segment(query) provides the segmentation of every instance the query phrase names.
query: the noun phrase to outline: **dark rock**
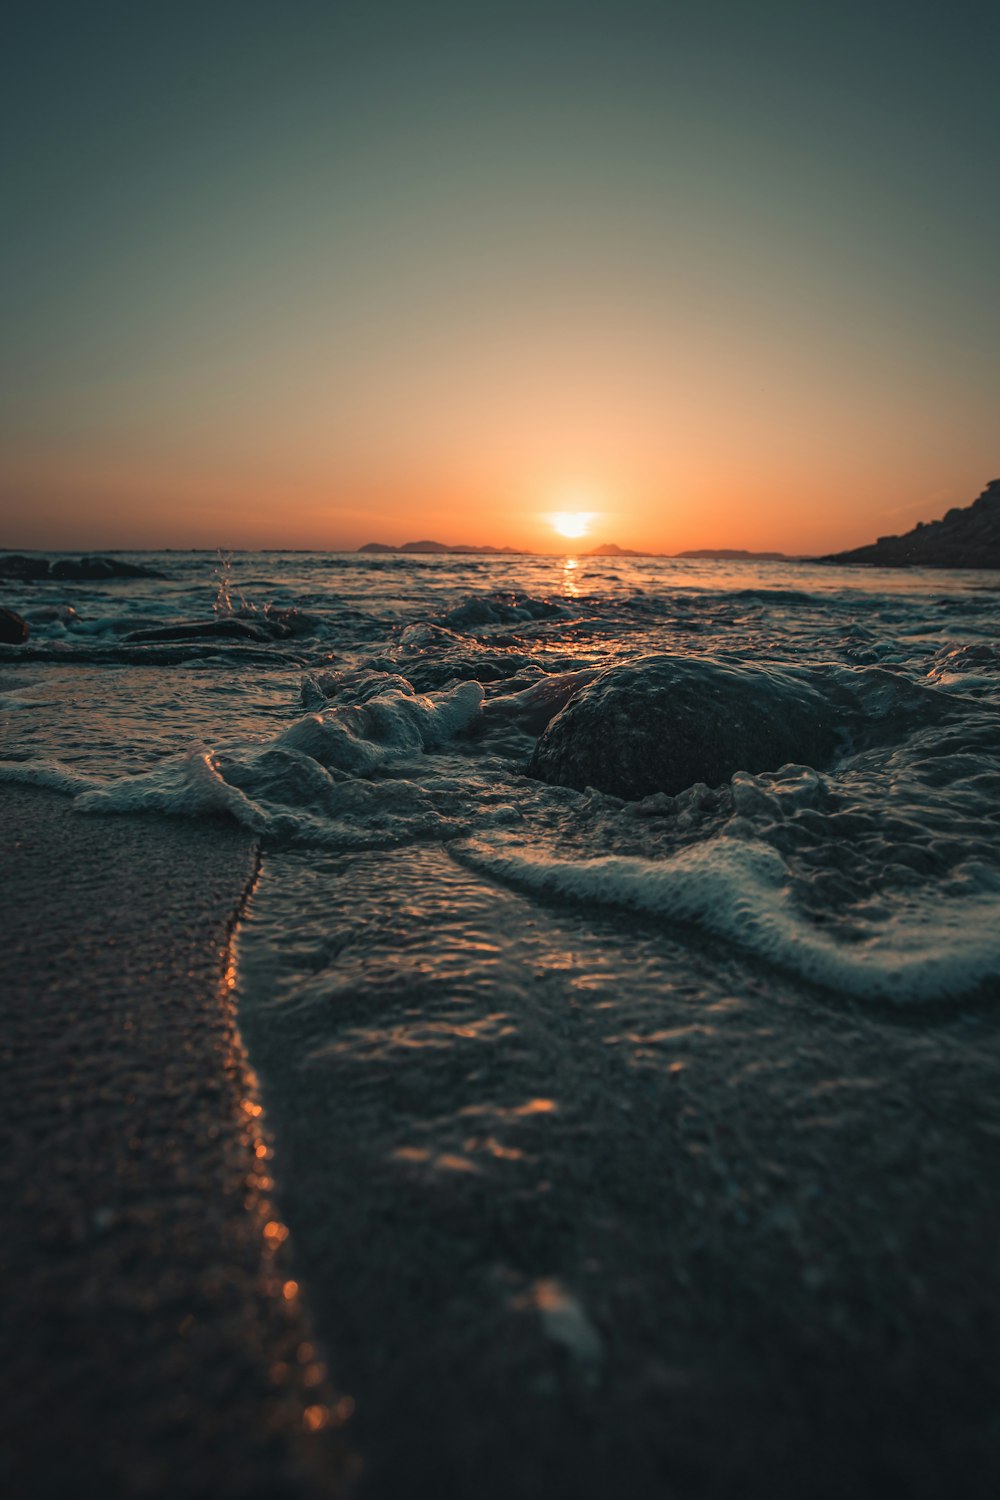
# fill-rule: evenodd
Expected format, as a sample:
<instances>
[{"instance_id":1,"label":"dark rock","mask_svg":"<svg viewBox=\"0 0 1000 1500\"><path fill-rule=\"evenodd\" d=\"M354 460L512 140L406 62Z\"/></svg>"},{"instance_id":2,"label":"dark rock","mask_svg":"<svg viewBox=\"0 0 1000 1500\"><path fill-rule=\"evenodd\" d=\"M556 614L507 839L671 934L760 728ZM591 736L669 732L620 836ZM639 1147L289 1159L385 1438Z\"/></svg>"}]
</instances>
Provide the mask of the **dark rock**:
<instances>
[{"instance_id":1,"label":"dark rock","mask_svg":"<svg viewBox=\"0 0 1000 1500\"><path fill-rule=\"evenodd\" d=\"M491 625L523 623L552 618L565 618L570 612L561 601L510 592L498 592L491 594L472 596L441 616L444 625L461 632Z\"/></svg>"},{"instance_id":2,"label":"dark rock","mask_svg":"<svg viewBox=\"0 0 1000 1500\"><path fill-rule=\"evenodd\" d=\"M407 673L417 691L422 693L438 690L453 682L475 680L483 683L504 682L533 666L532 657L514 650L483 651L477 652L444 654L440 657L419 658L406 664Z\"/></svg>"},{"instance_id":3,"label":"dark rock","mask_svg":"<svg viewBox=\"0 0 1000 1500\"><path fill-rule=\"evenodd\" d=\"M0 608L0 643L20 645L26 641L30 633L28 623L18 614L5 608Z\"/></svg>"},{"instance_id":4,"label":"dark rock","mask_svg":"<svg viewBox=\"0 0 1000 1500\"><path fill-rule=\"evenodd\" d=\"M112 579L115 575L111 559L96 558L82 558L75 561L67 559L55 561L49 573L52 578L63 580L88 580L100 581Z\"/></svg>"},{"instance_id":5,"label":"dark rock","mask_svg":"<svg viewBox=\"0 0 1000 1500\"><path fill-rule=\"evenodd\" d=\"M126 643L141 643L195 640L206 638L219 638L242 639L257 642L268 642L274 637L262 626L233 618L226 618L212 621L178 621L167 625L144 628L130 633L123 638Z\"/></svg>"},{"instance_id":6,"label":"dark rock","mask_svg":"<svg viewBox=\"0 0 1000 1500\"><path fill-rule=\"evenodd\" d=\"M99 556L86 556L76 560L62 559L52 564L49 576L56 579L90 581L149 578L156 579L167 577L162 572L142 565L131 564L118 559Z\"/></svg>"},{"instance_id":7,"label":"dark rock","mask_svg":"<svg viewBox=\"0 0 1000 1500\"><path fill-rule=\"evenodd\" d=\"M293 607L267 606L261 616L252 622L261 626L274 638L294 637L313 634L321 622L321 617Z\"/></svg>"},{"instance_id":8,"label":"dark rock","mask_svg":"<svg viewBox=\"0 0 1000 1500\"><path fill-rule=\"evenodd\" d=\"M293 608L274 607L259 613L250 611L206 621L176 621L160 626L145 627L124 637L125 642L137 643L163 641L193 640L212 637L240 639L264 642L313 633L319 624L319 617Z\"/></svg>"},{"instance_id":9,"label":"dark rock","mask_svg":"<svg viewBox=\"0 0 1000 1500\"><path fill-rule=\"evenodd\" d=\"M589 787L632 801L662 791L673 796L698 782L719 786L739 771L762 773L792 762L821 769L839 755L898 739L903 734L962 714L962 705L946 695L879 668L784 667L727 664L700 658L652 656L608 668L578 692L551 721L528 762L527 773L547 782L581 789Z\"/></svg>"},{"instance_id":10,"label":"dark rock","mask_svg":"<svg viewBox=\"0 0 1000 1500\"><path fill-rule=\"evenodd\" d=\"M817 559L827 563L893 567L910 566L953 568L1000 569L1000 480L993 480L969 507L950 509L941 520L929 523L920 522L907 534L881 536L874 544Z\"/></svg>"},{"instance_id":11,"label":"dark rock","mask_svg":"<svg viewBox=\"0 0 1000 1500\"><path fill-rule=\"evenodd\" d=\"M0 577L29 581L44 579L49 576L49 562L45 559L15 554L0 556Z\"/></svg>"},{"instance_id":12,"label":"dark rock","mask_svg":"<svg viewBox=\"0 0 1000 1500\"><path fill-rule=\"evenodd\" d=\"M528 767L528 773L544 781L582 789L590 787L631 800L659 792L674 794L697 782L719 785L738 770L761 772L795 761L816 765L829 761L837 747L837 737L831 705L816 687L792 672L720 664L702 659L660 656L644 658L605 670L562 709L539 740Z\"/></svg>"}]
</instances>

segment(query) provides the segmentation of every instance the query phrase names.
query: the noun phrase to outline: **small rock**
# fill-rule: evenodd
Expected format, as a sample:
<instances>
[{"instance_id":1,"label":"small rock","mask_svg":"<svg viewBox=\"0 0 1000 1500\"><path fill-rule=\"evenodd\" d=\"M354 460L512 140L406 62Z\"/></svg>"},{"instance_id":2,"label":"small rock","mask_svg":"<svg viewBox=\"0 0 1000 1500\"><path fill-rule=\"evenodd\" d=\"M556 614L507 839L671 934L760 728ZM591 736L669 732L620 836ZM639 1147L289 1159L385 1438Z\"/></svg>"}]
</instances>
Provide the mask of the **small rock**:
<instances>
[{"instance_id":1,"label":"small rock","mask_svg":"<svg viewBox=\"0 0 1000 1500\"><path fill-rule=\"evenodd\" d=\"M0 577L18 579L24 581L33 581L45 578L49 575L49 562L45 559L15 554L0 556Z\"/></svg>"},{"instance_id":2,"label":"small rock","mask_svg":"<svg viewBox=\"0 0 1000 1500\"><path fill-rule=\"evenodd\" d=\"M12 611L5 608L0 608L0 643L20 645L27 641L30 632L28 624L21 616Z\"/></svg>"},{"instance_id":3,"label":"small rock","mask_svg":"<svg viewBox=\"0 0 1000 1500\"><path fill-rule=\"evenodd\" d=\"M164 578L166 574L145 566L124 562L118 559L99 556L86 556L77 560L63 559L52 564L49 576L56 579L70 579L88 581L102 581L119 579Z\"/></svg>"},{"instance_id":4,"label":"small rock","mask_svg":"<svg viewBox=\"0 0 1000 1500\"><path fill-rule=\"evenodd\" d=\"M226 618L210 621L179 621L166 625L146 628L131 632L122 639L131 644L196 640L206 638L218 638L241 639L257 642L270 642L272 635L263 627L233 618Z\"/></svg>"}]
</instances>

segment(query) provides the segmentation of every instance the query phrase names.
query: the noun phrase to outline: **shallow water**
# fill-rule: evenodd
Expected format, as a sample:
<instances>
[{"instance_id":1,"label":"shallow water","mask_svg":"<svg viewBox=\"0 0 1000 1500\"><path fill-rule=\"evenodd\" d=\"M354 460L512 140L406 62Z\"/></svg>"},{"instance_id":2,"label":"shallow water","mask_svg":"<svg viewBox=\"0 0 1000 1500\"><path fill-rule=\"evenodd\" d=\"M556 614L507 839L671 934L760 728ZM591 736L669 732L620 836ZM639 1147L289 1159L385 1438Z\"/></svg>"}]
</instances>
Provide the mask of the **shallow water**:
<instances>
[{"instance_id":1,"label":"shallow water","mask_svg":"<svg viewBox=\"0 0 1000 1500\"><path fill-rule=\"evenodd\" d=\"M645 972L634 940L614 937L622 911L670 947L671 972L682 985L719 942L789 982L876 1004L978 1003L1000 975L1000 664L998 575L842 570L799 564L732 564L644 559L390 557L250 554L225 567L210 553L144 555L167 579L4 585L5 602L33 622L27 648L0 648L3 778L50 785L71 794L80 813L130 811L235 817L263 838L264 876L245 941L267 955L246 963L273 995L334 993L352 944L384 964L377 893L402 881L415 923L445 877L413 885L400 855L383 854L372 887L352 890L348 921L340 886L357 851L434 850L438 870L459 872L448 925L423 950L439 986L501 984L481 943L481 909L499 909L509 889L540 919L567 906L600 941L609 977L654 997L663 981L656 963ZM640 716L646 655L686 657L698 683L699 664L720 663L784 692L787 716L823 716L829 751L754 767L632 800L540 782L523 773L547 721L611 663L640 660L632 696ZM128 640L170 621L238 618L260 626L262 639ZM524 962L549 972L555 950ZM627 712L607 733L628 738Z\"/></svg>"}]
</instances>

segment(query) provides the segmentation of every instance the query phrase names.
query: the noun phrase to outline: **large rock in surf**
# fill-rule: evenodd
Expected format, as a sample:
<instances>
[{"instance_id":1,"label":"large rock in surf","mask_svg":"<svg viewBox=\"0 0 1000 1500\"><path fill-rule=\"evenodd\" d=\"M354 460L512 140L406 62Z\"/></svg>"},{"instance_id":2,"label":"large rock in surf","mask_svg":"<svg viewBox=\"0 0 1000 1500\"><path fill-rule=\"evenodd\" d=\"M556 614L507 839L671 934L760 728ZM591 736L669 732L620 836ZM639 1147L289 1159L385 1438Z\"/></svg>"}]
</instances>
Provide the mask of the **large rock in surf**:
<instances>
[{"instance_id":1,"label":"large rock in surf","mask_svg":"<svg viewBox=\"0 0 1000 1500\"><path fill-rule=\"evenodd\" d=\"M629 800L659 792L677 794L698 781L717 786L738 770L763 772L793 761L816 766L829 762L839 745L838 716L827 695L800 672L724 664L696 658L658 656L642 658L604 670L557 714L539 740L528 766L528 774L544 781L581 789L591 787Z\"/></svg>"},{"instance_id":2,"label":"large rock in surf","mask_svg":"<svg viewBox=\"0 0 1000 1500\"><path fill-rule=\"evenodd\" d=\"M29 625L22 617L13 611L0 607L0 643L21 645L29 638Z\"/></svg>"}]
</instances>

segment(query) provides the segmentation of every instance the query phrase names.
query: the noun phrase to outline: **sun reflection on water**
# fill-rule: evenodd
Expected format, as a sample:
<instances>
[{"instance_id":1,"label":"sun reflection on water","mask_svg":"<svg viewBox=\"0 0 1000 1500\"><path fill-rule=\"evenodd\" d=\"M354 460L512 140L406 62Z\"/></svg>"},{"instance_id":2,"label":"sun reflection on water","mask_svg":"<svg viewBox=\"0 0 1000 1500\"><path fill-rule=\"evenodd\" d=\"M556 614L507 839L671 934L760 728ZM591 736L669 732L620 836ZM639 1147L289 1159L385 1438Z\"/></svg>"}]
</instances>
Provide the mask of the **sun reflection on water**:
<instances>
[{"instance_id":1,"label":"sun reflection on water","mask_svg":"<svg viewBox=\"0 0 1000 1500\"><path fill-rule=\"evenodd\" d=\"M235 1023L235 994L238 984L237 933L231 935L221 974L221 993L232 1028L230 1044L241 1087L234 1103L240 1142L249 1169L245 1171L243 1205L257 1229L261 1258L260 1292L281 1306L291 1339L305 1321L300 1282L288 1275L290 1229L276 1213L272 1195L275 1186L269 1165L273 1157L273 1143L260 1100L260 1083L248 1060ZM292 1433L299 1432L313 1437L322 1433L331 1434L344 1427L354 1415L353 1397L331 1389L327 1367L310 1340L301 1338L267 1366L274 1399L273 1421ZM319 1453L305 1449L297 1450L307 1472L324 1472L331 1460L344 1475L353 1473L357 1460L350 1446L342 1446Z\"/></svg>"}]
</instances>

